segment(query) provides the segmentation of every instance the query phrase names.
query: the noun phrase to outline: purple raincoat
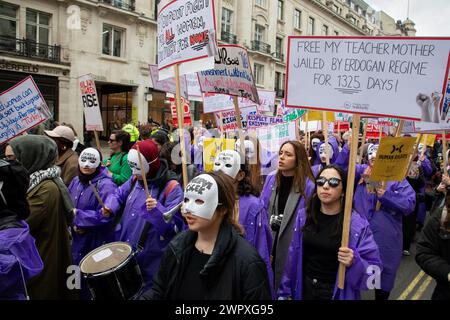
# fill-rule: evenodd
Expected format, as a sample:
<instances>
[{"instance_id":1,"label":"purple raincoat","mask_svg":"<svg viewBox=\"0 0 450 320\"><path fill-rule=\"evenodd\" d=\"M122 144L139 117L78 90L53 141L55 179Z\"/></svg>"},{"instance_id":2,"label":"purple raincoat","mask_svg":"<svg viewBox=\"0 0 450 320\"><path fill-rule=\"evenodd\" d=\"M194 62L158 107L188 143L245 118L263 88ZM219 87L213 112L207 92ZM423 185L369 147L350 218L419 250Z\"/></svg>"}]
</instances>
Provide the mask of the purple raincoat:
<instances>
[{"instance_id":1,"label":"purple raincoat","mask_svg":"<svg viewBox=\"0 0 450 320\"><path fill-rule=\"evenodd\" d=\"M338 300L360 300L360 290L368 290L368 279L377 266L381 271L381 263L379 251L374 239L367 220L354 211L351 216L349 242L348 247L354 251L354 260L352 264L346 271L344 286L342 290L337 287L338 283L338 273L337 273L333 299ZM303 288L303 245L302 238L303 234L302 229L306 221L306 212L302 211L297 217L292 240L289 250L288 260L286 263L285 271L278 295L281 299L291 298L295 300L302 300ZM369 268L371 265L376 267Z\"/></svg>"},{"instance_id":2,"label":"purple raincoat","mask_svg":"<svg viewBox=\"0 0 450 320\"><path fill-rule=\"evenodd\" d=\"M394 285L396 273L401 261L403 247L402 226L402 216L410 214L414 211L416 200L416 195L414 190L406 180L398 182L386 182L386 193L379 199L376 194L368 193L365 182L358 184L361 176L368 165L357 165L356 170L355 191L353 209L362 215L366 217L369 222L372 233L380 251L381 259L383 263L383 271L381 277L381 289L385 291L391 291ZM376 211L377 199L381 204L380 210Z\"/></svg>"},{"instance_id":3,"label":"purple raincoat","mask_svg":"<svg viewBox=\"0 0 450 320\"><path fill-rule=\"evenodd\" d=\"M43 270L43 263L35 244L35 240L30 234L29 225L25 222L21 220L22 228L13 228L5 229L0 231L0 300L22 300L26 299L25 290L22 275L22 271L25 281L38 274Z\"/></svg>"},{"instance_id":4,"label":"purple raincoat","mask_svg":"<svg viewBox=\"0 0 450 320\"><path fill-rule=\"evenodd\" d=\"M270 257L272 245L272 231L269 224L268 215L266 210L260 199L252 195L247 196L241 196L239 200L239 224L243 226L245 231L244 238L255 247L263 260L266 264L270 283L272 286L273 282L273 273L270 261Z\"/></svg>"},{"instance_id":5,"label":"purple raincoat","mask_svg":"<svg viewBox=\"0 0 450 320\"><path fill-rule=\"evenodd\" d=\"M284 268L293 230L293 226L296 218L299 214L303 214L306 209L306 201L304 196L300 196L295 208L295 212L291 213L289 217L283 217L284 222L282 222L282 226L280 227L280 231L277 243L277 253L276 260L272 263L275 267L274 276L275 291L277 291L284 272ZM260 198L269 216L271 211L269 209L271 196L276 187L276 172L269 175L266 180ZM308 178L306 181L305 195L307 200L313 194L315 186ZM295 193L291 191L290 197ZM288 227L291 230L287 230ZM273 244L272 242L271 251ZM286 211L287 205L285 209Z\"/></svg>"},{"instance_id":6,"label":"purple raincoat","mask_svg":"<svg viewBox=\"0 0 450 320\"><path fill-rule=\"evenodd\" d=\"M330 136L328 141L331 146L332 146L333 152L333 156L330 160L330 164L331 164L335 163L339 156L339 145L337 140L334 136ZM325 164L320 161L320 155L319 151L321 145L325 144L324 140L323 142L319 143L316 148L316 159L319 163L314 165L311 167L314 177L317 177L317 175L322 168Z\"/></svg>"},{"instance_id":7,"label":"purple raincoat","mask_svg":"<svg viewBox=\"0 0 450 320\"><path fill-rule=\"evenodd\" d=\"M89 185L82 184L77 176L72 181L68 188L75 208L77 209L73 224L79 229L84 230L83 234L72 232L73 239L72 246L72 255L74 264L79 264L84 256L94 249L106 243L114 241L114 233L113 217L108 218L102 215L101 211L101 207L92 189ZM107 172L107 168L101 168L100 172L91 182L97 190L102 201L106 200L107 196L113 193L117 187Z\"/></svg>"},{"instance_id":8,"label":"purple raincoat","mask_svg":"<svg viewBox=\"0 0 450 320\"><path fill-rule=\"evenodd\" d=\"M179 231L183 230L184 224L179 210L167 224L163 218L163 214L183 201L183 190L179 184L172 189L166 197L167 182L159 193L159 183L149 182L148 186L149 192L153 198L157 199L157 206L149 212L146 208L146 194L142 182L133 182L136 176L132 176L129 180L116 190L116 192L108 197L105 203L106 207L111 208L114 214L119 213L122 207L124 209L120 223L116 227L115 235L116 241L122 241L127 242L136 250L146 221L150 223L150 228L148 229L147 236L143 250L137 253L136 257L142 273L145 283L144 290L148 290L151 286L154 273L158 270L161 258L168 244Z\"/></svg>"}]
</instances>

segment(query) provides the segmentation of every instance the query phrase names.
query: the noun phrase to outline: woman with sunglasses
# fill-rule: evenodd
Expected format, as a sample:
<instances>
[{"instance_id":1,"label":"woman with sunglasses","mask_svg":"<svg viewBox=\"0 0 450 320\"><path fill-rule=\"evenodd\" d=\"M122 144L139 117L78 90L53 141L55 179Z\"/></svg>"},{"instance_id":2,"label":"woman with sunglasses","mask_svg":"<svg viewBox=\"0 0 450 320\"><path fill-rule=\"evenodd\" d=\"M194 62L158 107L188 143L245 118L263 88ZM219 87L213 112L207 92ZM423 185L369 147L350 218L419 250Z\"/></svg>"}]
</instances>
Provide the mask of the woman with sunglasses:
<instances>
[{"instance_id":1,"label":"woman with sunglasses","mask_svg":"<svg viewBox=\"0 0 450 320\"><path fill-rule=\"evenodd\" d=\"M315 191L308 204L307 210L300 213L295 222L293 237L289 249L289 254L281 287L279 291L279 297L300 300L353 300L360 299L360 290L367 290L367 283L368 275L381 265L378 249L371 232L367 220L356 212L352 212L350 227L349 247L341 247L346 183L346 173L336 165L331 165L323 167L317 176ZM337 288L338 267L341 262L347 267L343 291Z\"/></svg>"},{"instance_id":2,"label":"woman with sunglasses","mask_svg":"<svg viewBox=\"0 0 450 320\"><path fill-rule=\"evenodd\" d=\"M375 182L370 179L372 169L376 159L378 145L370 144L367 149L367 164L361 165L356 165L355 176L355 190L353 207L355 211L366 217L369 222L371 230L380 251L380 255L383 265L383 270L381 274L381 288L375 290L375 300L388 300L390 293L395 283L396 273L401 261L403 249L402 221L404 216L411 214L414 210L416 202L416 193L409 183L404 179L398 182L394 181L387 182L384 189L380 182ZM346 155L346 165L348 165L348 155L350 148L348 147L342 150L340 156ZM377 202L380 202L380 207L377 206ZM350 139L348 143L352 143Z\"/></svg>"},{"instance_id":3,"label":"woman with sunglasses","mask_svg":"<svg viewBox=\"0 0 450 320\"><path fill-rule=\"evenodd\" d=\"M273 239L271 254L271 258L272 268L274 272L274 283L273 288L276 291L280 284L285 268L285 264L292 236L294 223L298 214L305 210L306 206L306 202L312 194L314 189L313 177L305 148L297 141L286 141L281 146L279 152L278 170L267 177L260 197L269 216Z\"/></svg>"},{"instance_id":4,"label":"woman with sunglasses","mask_svg":"<svg viewBox=\"0 0 450 320\"><path fill-rule=\"evenodd\" d=\"M126 182L130 178L132 173L127 161L127 154L130 148L130 135L126 132L121 130L117 130L111 133L108 143L111 150L111 155L109 159L105 159L103 163L108 169L110 173L111 172L114 183L115 183L119 186Z\"/></svg>"}]
</instances>

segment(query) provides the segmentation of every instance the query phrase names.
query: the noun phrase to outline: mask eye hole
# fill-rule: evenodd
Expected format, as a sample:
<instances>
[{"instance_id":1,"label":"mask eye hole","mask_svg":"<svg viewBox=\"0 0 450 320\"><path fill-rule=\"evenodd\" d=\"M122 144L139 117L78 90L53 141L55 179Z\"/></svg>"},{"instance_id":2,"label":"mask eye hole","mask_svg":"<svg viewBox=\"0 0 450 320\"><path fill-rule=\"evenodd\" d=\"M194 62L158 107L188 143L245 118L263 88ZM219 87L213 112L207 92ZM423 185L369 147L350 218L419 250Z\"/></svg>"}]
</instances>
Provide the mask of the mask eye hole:
<instances>
[{"instance_id":1,"label":"mask eye hole","mask_svg":"<svg viewBox=\"0 0 450 320\"><path fill-rule=\"evenodd\" d=\"M203 205L204 203L204 201L200 199L196 199L195 202L197 205Z\"/></svg>"},{"instance_id":2,"label":"mask eye hole","mask_svg":"<svg viewBox=\"0 0 450 320\"><path fill-rule=\"evenodd\" d=\"M219 162L215 162L214 166L215 165L216 166L220 166L220 163Z\"/></svg>"},{"instance_id":3,"label":"mask eye hole","mask_svg":"<svg viewBox=\"0 0 450 320\"><path fill-rule=\"evenodd\" d=\"M231 168L233 166L231 164L227 164L225 165L227 168Z\"/></svg>"},{"instance_id":4,"label":"mask eye hole","mask_svg":"<svg viewBox=\"0 0 450 320\"><path fill-rule=\"evenodd\" d=\"M189 201L189 200L186 196L184 199L184 203L190 202Z\"/></svg>"}]
</instances>

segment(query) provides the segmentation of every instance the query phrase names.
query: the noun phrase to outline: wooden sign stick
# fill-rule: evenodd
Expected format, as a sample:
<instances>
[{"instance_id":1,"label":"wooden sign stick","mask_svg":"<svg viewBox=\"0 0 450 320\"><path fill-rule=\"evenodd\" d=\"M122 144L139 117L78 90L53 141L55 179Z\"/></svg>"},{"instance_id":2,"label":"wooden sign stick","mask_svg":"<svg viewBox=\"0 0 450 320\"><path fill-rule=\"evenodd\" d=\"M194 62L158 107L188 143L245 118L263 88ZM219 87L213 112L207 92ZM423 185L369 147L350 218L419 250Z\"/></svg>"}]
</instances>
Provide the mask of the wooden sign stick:
<instances>
[{"instance_id":1,"label":"wooden sign stick","mask_svg":"<svg viewBox=\"0 0 450 320\"><path fill-rule=\"evenodd\" d=\"M325 143L326 157L326 165L328 166L330 163L329 149L328 138L328 131L327 122L326 113L324 110L322 113L323 118L322 119L322 129L324 136Z\"/></svg>"},{"instance_id":2,"label":"wooden sign stick","mask_svg":"<svg viewBox=\"0 0 450 320\"><path fill-rule=\"evenodd\" d=\"M94 193L94 194L102 208L105 208L104 204L101 198L98 193L97 189L95 187L91 182L90 180L89 183L89 184Z\"/></svg>"},{"instance_id":3,"label":"wooden sign stick","mask_svg":"<svg viewBox=\"0 0 450 320\"><path fill-rule=\"evenodd\" d=\"M422 134L420 133L418 137L418 139L412 155L409 160L407 168L404 177L405 175L405 179L406 178L410 170L412 164L414 160L418 153L418 145L420 142L422 138Z\"/></svg>"},{"instance_id":4,"label":"wooden sign stick","mask_svg":"<svg viewBox=\"0 0 450 320\"><path fill-rule=\"evenodd\" d=\"M187 186L188 180L187 172L185 142L183 125L184 121L184 113L181 104L180 78L179 77L179 67L177 63L174 66L176 85L176 95L177 115L179 134L180 138L179 138L181 149L182 173L183 180L183 184L184 188Z\"/></svg>"},{"instance_id":5,"label":"wooden sign stick","mask_svg":"<svg viewBox=\"0 0 450 320\"><path fill-rule=\"evenodd\" d=\"M348 247L349 242L350 224L352 210L355 178L356 160L358 145L357 143L352 143L350 147L350 152L348 172L347 186L345 194L345 201L344 216L343 225L342 238L341 247ZM353 115L352 132L352 141L357 141L359 132L360 119L360 115ZM346 271L346 267L341 263L339 266L339 277L338 286L340 289L344 289L345 275Z\"/></svg>"},{"instance_id":6,"label":"wooden sign stick","mask_svg":"<svg viewBox=\"0 0 450 320\"><path fill-rule=\"evenodd\" d=\"M364 129L362 139L361 147L359 151L359 155L358 164L361 164L362 161L364 148L366 137L368 122L367 120L364 125ZM356 145L358 145L358 141L356 141ZM359 129L358 130L359 132ZM353 144L353 141L352 142Z\"/></svg>"},{"instance_id":7,"label":"wooden sign stick","mask_svg":"<svg viewBox=\"0 0 450 320\"><path fill-rule=\"evenodd\" d=\"M94 131L94 134L97 148L99 151L100 153L101 151L101 147L99 138L98 133L95 129Z\"/></svg>"},{"instance_id":8,"label":"wooden sign stick","mask_svg":"<svg viewBox=\"0 0 450 320\"><path fill-rule=\"evenodd\" d=\"M305 148L308 152L309 148L310 142L309 143L310 138L308 130L308 110L305 115Z\"/></svg>"},{"instance_id":9,"label":"wooden sign stick","mask_svg":"<svg viewBox=\"0 0 450 320\"><path fill-rule=\"evenodd\" d=\"M151 197L150 196L150 194L148 190L148 186L146 178L146 174L143 169L143 165L142 158L140 151L139 146L140 145L136 144L136 148L138 152L138 156L139 160L140 170L143 181L144 187L146 194L147 198Z\"/></svg>"}]
</instances>

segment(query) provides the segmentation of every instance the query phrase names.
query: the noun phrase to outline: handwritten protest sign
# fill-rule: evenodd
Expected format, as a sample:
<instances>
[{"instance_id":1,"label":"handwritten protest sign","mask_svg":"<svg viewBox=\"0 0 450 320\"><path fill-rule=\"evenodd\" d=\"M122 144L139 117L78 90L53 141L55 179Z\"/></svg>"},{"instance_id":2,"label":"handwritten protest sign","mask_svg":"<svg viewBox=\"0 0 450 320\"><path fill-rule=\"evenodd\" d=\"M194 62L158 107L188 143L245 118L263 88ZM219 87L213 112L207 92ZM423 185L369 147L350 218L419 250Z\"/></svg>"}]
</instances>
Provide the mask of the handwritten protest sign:
<instances>
[{"instance_id":1,"label":"handwritten protest sign","mask_svg":"<svg viewBox=\"0 0 450 320\"><path fill-rule=\"evenodd\" d=\"M264 127L281 123L285 122L284 121L283 117L279 117L267 116L255 114L249 114L247 117L247 128L257 128Z\"/></svg>"},{"instance_id":2,"label":"handwritten protest sign","mask_svg":"<svg viewBox=\"0 0 450 320\"><path fill-rule=\"evenodd\" d=\"M230 110L214 114L216 119L217 127L222 127L224 132L234 131L238 130L238 126L236 118L235 111L234 110ZM247 129L247 116L250 114L256 114L258 109L254 106L255 107L251 107L240 109L241 113L241 118L243 129ZM222 118L222 126L219 124Z\"/></svg>"},{"instance_id":3,"label":"handwritten protest sign","mask_svg":"<svg viewBox=\"0 0 450 320\"><path fill-rule=\"evenodd\" d=\"M203 96L203 109L204 113L213 113L223 111L230 110L234 108L233 100L232 96L210 93L204 93Z\"/></svg>"},{"instance_id":4,"label":"handwritten protest sign","mask_svg":"<svg viewBox=\"0 0 450 320\"><path fill-rule=\"evenodd\" d=\"M203 143L203 158L204 168L205 172L209 172L213 170L215 159L217 154L224 150L235 150L235 139L208 138L204 138Z\"/></svg>"},{"instance_id":5,"label":"handwritten protest sign","mask_svg":"<svg viewBox=\"0 0 450 320\"><path fill-rule=\"evenodd\" d=\"M103 131L103 124L100 111L98 95L96 89L95 82L91 74L87 74L79 77L79 84L81 93L81 97L84 111L86 126L86 131Z\"/></svg>"},{"instance_id":6,"label":"handwritten protest sign","mask_svg":"<svg viewBox=\"0 0 450 320\"><path fill-rule=\"evenodd\" d=\"M157 65L149 65L151 79L153 84L153 88L163 92L167 92L176 95L176 83L175 78L171 78L159 81L158 69ZM181 96L188 99L188 93L186 77L184 76L180 76L180 86Z\"/></svg>"},{"instance_id":7,"label":"handwritten protest sign","mask_svg":"<svg viewBox=\"0 0 450 320\"><path fill-rule=\"evenodd\" d=\"M192 122L190 114L190 105L189 101L181 97L181 101L184 115L183 116L183 125L188 126L192 124ZM176 100L175 98L169 98L171 111L173 122L174 127L178 128L178 123Z\"/></svg>"},{"instance_id":8,"label":"handwritten protest sign","mask_svg":"<svg viewBox=\"0 0 450 320\"><path fill-rule=\"evenodd\" d=\"M288 123L278 124L273 126L263 127L256 129L258 139L262 148L270 152L278 152L280 147L283 142L296 139L298 133L297 130L297 122L290 122Z\"/></svg>"},{"instance_id":9,"label":"handwritten protest sign","mask_svg":"<svg viewBox=\"0 0 450 320\"><path fill-rule=\"evenodd\" d=\"M258 104L259 102L258 93L256 89L250 63L246 49L237 45L218 45L218 53L215 57L215 64L214 69L197 72L200 86L202 92L208 92L224 94L246 98Z\"/></svg>"},{"instance_id":10,"label":"handwritten protest sign","mask_svg":"<svg viewBox=\"0 0 450 320\"><path fill-rule=\"evenodd\" d=\"M370 178L371 181L400 181L404 179L409 162L410 156L413 152L415 141L416 143L416 138L412 137L386 137L381 140Z\"/></svg>"},{"instance_id":11,"label":"handwritten protest sign","mask_svg":"<svg viewBox=\"0 0 450 320\"><path fill-rule=\"evenodd\" d=\"M159 6L157 21L158 57L159 80L163 80L174 76L172 71L163 72L165 69L176 64L188 64L197 60L212 57L216 54L217 48L215 29L215 24L214 1L182 0L168 2L165 6ZM180 66L180 75L201 70L213 68L213 65L191 64L196 67L184 69Z\"/></svg>"},{"instance_id":12,"label":"handwritten protest sign","mask_svg":"<svg viewBox=\"0 0 450 320\"><path fill-rule=\"evenodd\" d=\"M289 108L287 112L283 116L284 122L287 122L294 121L302 117L307 111L308 110L303 109L293 108Z\"/></svg>"},{"instance_id":13,"label":"handwritten protest sign","mask_svg":"<svg viewBox=\"0 0 450 320\"><path fill-rule=\"evenodd\" d=\"M187 89L189 97L189 100L198 101L203 101L202 98L202 94L198 80L197 73L192 74L192 73L185 75L187 84Z\"/></svg>"},{"instance_id":14,"label":"handwritten protest sign","mask_svg":"<svg viewBox=\"0 0 450 320\"><path fill-rule=\"evenodd\" d=\"M287 106L365 114L387 116L416 120L431 121L433 112L439 111L435 107L420 101L429 101L434 93L443 92L448 72L450 38L376 37L298 37L289 37L287 81Z\"/></svg>"},{"instance_id":15,"label":"handwritten protest sign","mask_svg":"<svg viewBox=\"0 0 450 320\"><path fill-rule=\"evenodd\" d=\"M46 120L52 116L41 94L32 77L30 76L3 92L0 96L0 143L3 143L9 140Z\"/></svg>"},{"instance_id":16,"label":"handwritten protest sign","mask_svg":"<svg viewBox=\"0 0 450 320\"><path fill-rule=\"evenodd\" d=\"M274 110L275 104L275 93L274 91L258 89L257 90L259 98L259 103L255 103L255 102L245 98L240 98L238 99L239 107L242 108L248 107L256 105L258 109L259 112L271 112Z\"/></svg>"}]
</instances>

